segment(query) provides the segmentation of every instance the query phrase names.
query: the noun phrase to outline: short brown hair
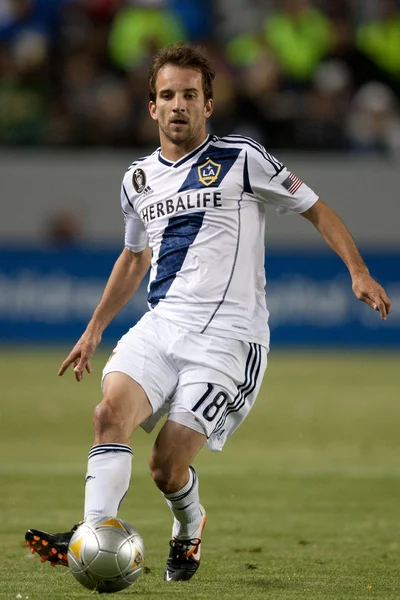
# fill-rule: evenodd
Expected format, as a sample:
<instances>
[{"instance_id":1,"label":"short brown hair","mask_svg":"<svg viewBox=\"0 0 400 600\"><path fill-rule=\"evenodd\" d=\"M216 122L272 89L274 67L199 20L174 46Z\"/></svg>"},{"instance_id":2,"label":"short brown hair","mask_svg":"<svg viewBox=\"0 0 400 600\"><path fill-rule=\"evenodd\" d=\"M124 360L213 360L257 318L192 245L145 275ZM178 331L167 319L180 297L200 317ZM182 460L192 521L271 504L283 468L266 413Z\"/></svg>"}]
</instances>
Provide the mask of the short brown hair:
<instances>
[{"instance_id":1,"label":"short brown hair","mask_svg":"<svg viewBox=\"0 0 400 600\"><path fill-rule=\"evenodd\" d=\"M161 68L168 64L183 68L194 69L202 72L203 89L204 95L206 100L213 98L213 81L215 77L215 69L213 64L202 47L198 46L191 46L180 42L175 44L167 46L159 50L153 58L149 73L149 98L154 103L156 99L156 92L155 85L157 76Z\"/></svg>"}]
</instances>

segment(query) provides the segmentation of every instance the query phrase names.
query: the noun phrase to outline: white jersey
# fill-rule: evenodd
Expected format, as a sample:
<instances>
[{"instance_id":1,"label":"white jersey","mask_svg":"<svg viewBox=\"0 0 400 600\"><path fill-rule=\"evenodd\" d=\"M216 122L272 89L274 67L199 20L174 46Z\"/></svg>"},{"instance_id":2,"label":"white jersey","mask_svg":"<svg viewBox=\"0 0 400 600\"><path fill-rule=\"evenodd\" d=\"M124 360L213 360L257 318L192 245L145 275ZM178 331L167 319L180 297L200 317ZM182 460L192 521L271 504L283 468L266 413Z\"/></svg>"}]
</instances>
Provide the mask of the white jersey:
<instances>
[{"instance_id":1,"label":"white jersey","mask_svg":"<svg viewBox=\"0 0 400 600\"><path fill-rule=\"evenodd\" d=\"M278 213L302 213L311 207L318 198L316 194L254 140L238 135L232 135L222 138L210 135L199 147L175 162L166 160L159 149L149 156L134 162L124 176L121 193L122 208L125 218L125 245L131 252L138 252L150 245L152 252L151 272L148 290L148 305L160 316L188 330L257 343L269 348L268 311L266 307L264 257L265 205L271 204L276 206Z\"/></svg>"}]
</instances>

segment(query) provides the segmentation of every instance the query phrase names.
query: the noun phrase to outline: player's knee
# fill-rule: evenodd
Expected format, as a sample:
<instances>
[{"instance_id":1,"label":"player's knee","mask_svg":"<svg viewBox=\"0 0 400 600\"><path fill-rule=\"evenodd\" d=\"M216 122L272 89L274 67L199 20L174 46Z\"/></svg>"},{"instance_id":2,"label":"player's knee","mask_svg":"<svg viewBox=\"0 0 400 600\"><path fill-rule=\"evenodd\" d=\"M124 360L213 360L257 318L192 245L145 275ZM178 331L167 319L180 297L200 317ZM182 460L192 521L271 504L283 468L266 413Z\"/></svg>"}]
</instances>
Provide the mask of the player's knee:
<instances>
[{"instance_id":1,"label":"player's knee","mask_svg":"<svg viewBox=\"0 0 400 600\"><path fill-rule=\"evenodd\" d=\"M180 484L181 475L176 468L174 470L173 464L168 461L163 460L155 454L153 453L149 461L150 473L157 487L165 494L172 493L181 487Z\"/></svg>"},{"instance_id":2,"label":"player's knee","mask_svg":"<svg viewBox=\"0 0 400 600\"><path fill-rule=\"evenodd\" d=\"M124 419L117 407L115 400L111 398L104 398L100 404L96 406L94 413L94 424L96 433L101 436L103 434L111 430L116 431L121 431L123 428Z\"/></svg>"}]
</instances>

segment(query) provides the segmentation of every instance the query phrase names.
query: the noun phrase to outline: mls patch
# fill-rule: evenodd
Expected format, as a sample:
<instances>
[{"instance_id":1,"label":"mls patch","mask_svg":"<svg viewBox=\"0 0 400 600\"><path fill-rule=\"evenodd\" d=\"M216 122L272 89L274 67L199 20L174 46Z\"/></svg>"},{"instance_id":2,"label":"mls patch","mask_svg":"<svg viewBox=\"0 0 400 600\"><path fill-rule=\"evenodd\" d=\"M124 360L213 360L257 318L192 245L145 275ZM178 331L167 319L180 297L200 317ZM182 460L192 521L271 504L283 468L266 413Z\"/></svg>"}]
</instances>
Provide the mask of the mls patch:
<instances>
[{"instance_id":1,"label":"mls patch","mask_svg":"<svg viewBox=\"0 0 400 600\"><path fill-rule=\"evenodd\" d=\"M199 180L203 185L208 186L212 184L217 180L221 170L221 164L215 162L209 158L208 158L206 162L198 167L198 176Z\"/></svg>"},{"instance_id":2,"label":"mls patch","mask_svg":"<svg viewBox=\"0 0 400 600\"><path fill-rule=\"evenodd\" d=\"M135 190L138 194L142 193L145 188L146 184L146 176L143 170L139 168L138 168L134 170L132 177L132 182Z\"/></svg>"}]
</instances>

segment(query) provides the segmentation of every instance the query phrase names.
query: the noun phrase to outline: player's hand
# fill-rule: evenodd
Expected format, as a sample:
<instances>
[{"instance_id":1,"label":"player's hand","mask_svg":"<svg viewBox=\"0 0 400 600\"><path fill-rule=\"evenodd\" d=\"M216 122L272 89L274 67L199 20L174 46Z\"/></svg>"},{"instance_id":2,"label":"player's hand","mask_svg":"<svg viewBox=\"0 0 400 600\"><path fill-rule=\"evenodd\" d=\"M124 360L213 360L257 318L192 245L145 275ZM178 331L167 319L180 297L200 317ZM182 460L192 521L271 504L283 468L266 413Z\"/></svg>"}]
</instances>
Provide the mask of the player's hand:
<instances>
[{"instance_id":1,"label":"player's hand","mask_svg":"<svg viewBox=\"0 0 400 600\"><path fill-rule=\"evenodd\" d=\"M391 306L391 302L382 286L367 273L362 274L354 277L352 287L354 293L359 300L364 302L372 308L380 313L382 320L385 320L390 311Z\"/></svg>"},{"instance_id":2,"label":"player's hand","mask_svg":"<svg viewBox=\"0 0 400 600\"><path fill-rule=\"evenodd\" d=\"M80 381L83 379L85 370L90 374L92 370L91 367L91 358L96 348L101 340L101 335L90 335L85 333L80 339L67 357L63 362L58 372L58 376L62 376L65 372L72 364L74 365L74 369L73 369L76 381Z\"/></svg>"}]
</instances>

